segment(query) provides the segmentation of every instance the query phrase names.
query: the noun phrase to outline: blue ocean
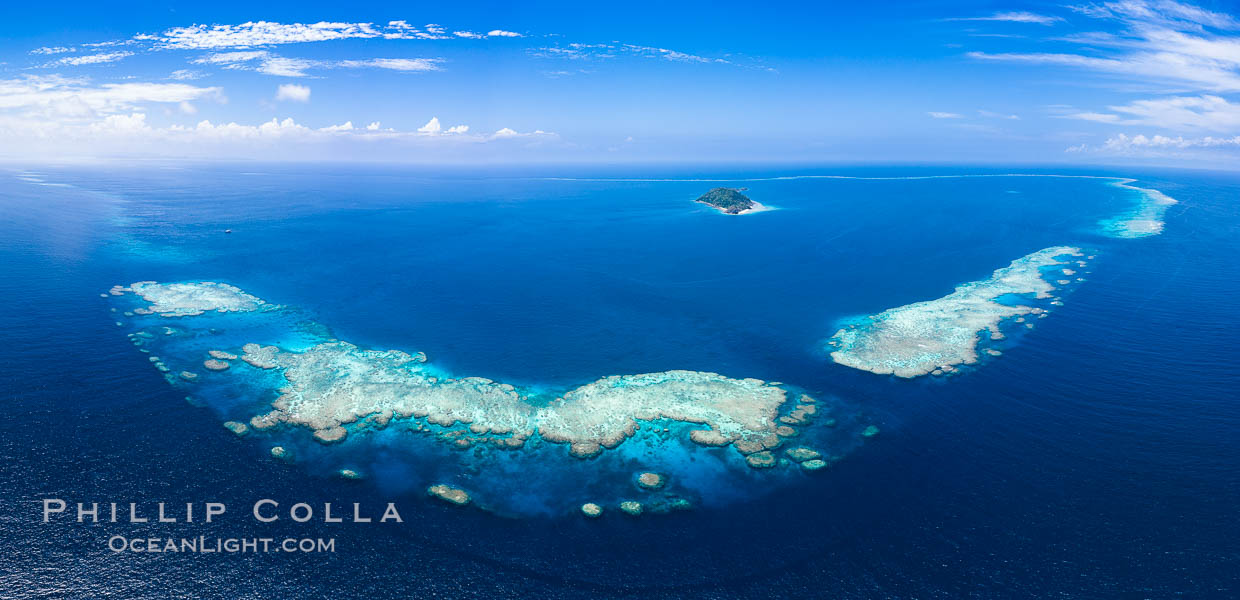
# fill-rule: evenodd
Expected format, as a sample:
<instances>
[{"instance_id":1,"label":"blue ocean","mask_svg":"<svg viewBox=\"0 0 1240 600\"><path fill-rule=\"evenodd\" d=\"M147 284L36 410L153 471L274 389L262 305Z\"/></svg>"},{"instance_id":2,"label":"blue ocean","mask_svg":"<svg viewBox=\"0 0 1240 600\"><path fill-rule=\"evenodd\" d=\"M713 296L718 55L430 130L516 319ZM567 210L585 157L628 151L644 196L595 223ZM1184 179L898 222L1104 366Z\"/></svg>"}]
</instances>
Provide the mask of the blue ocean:
<instances>
[{"instance_id":1,"label":"blue ocean","mask_svg":"<svg viewBox=\"0 0 1240 600\"><path fill-rule=\"evenodd\" d=\"M1240 595L1240 411L1240 326L1234 314L1240 279L1240 176L1202 171L940 167L700 166L421 168L386 166L151 162L139 165L6 167L0 174L0 329L10 351L0 365L0 388L11 414L0 423L0 597L432 598L1233 598ZM483 460L391 426L326 446L294 426L236 436L220 423L246 420L273 400L267 383L209 374L192 386L152 368L154 352L176 367L180 345L132 336L144 322L107 290L141 281L227 283L285 309L274 318L244 325L288 346L339 338L363 348L424 353L441 372L490 378L548 398L606 376L685 370L778 382L818 399L833 421L804 429L800 440L831 454L830 468L810 473L792 466L757 471L721 448L698 449L648 430L596 459L573 458L558 444L541 444ZM1090 257L1045 316L995 343L997 352L951 375L902 378L847 367L830 359L829 338L861 317L944 296L1032 252L1071 245ZM79 523L71 517L43 522L45 498L88 503L226 503L227 517L206 523ZM116 536L333 538L331 553L116 553L107 544ZM670 474L669 488L693 508L632 517L612 508L595 520L575 509L592 498L608 506L641 493L628 478L645 468ZM249 508L260 499L364 510L375 522L254 521ZM771 211L724 215L693 199L720 185L739 189ZM1117 219L1147 216L1151 189L1177 201L1160 213L1161 231L1139 236L1114 235ZM426 486L442 482L469 489L478 502L461 508L427 497ZM377 522L388 502L398 504L403 523ZM276 442L297 460L272 459ZM225 340L231 323L210 325Z\"/></svg>"}]
</instances>

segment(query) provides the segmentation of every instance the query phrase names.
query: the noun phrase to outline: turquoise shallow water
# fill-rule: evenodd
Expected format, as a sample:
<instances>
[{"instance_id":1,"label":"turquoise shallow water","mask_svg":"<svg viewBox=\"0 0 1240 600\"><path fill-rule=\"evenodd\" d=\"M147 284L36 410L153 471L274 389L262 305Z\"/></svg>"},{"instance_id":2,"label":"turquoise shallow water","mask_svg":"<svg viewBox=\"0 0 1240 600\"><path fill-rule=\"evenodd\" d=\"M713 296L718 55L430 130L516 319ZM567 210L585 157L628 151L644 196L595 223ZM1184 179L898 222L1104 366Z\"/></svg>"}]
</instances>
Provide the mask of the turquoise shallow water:
<instances>
[{"instance_id":1,"label":"turquoise shallow water","mask_svg":"<svg viewBox=\"0 0 1240 600\"><path fill-rule=\"evenodd\" d=\"M1093 179L1022 177L922 179L767 179L807 170L423 173L335 166L154 168L137 169L41 169L3 181L4 332L21 345L2 369L14 416L5 424L4 527L27 552L12 554L4 583L23 588L135 589L153 568L164 591L185 593L202 576L224 597L283 590L309 572L323 594L349 586L384 597L434 591L455 595L679 595L689 587L722 597L792 595L829 588L844 596L1043 596L1060 593L1226 596L1234 587L1234 507L1237 497L1235 298L1237 220L1234 178L1200 173L1116 173L1177 198L1161 236L1125 240L1103 235L1098 224L1132 210L1140 194ZM264 437L237 438L219 425L269 400L259 380L207 389L205 407L188 404L133 347L98 294L113 285L144 281L225 280L293 312L248 324L294 348L323 333L295 326L307 319L362 347L426 352L437 368L554 392L612 375L687 369L784 382L834 404L841 427L813 432L844 457L826 473L754 472L720 454L636 438L595 462L571 460L559 445L497 456L471 474L457 452L393 428L325 448L297 429L277 433L298 457L292 464L271 460ZM334 530L346 548L324 570L314 557L167 560L174 557L115 557L99 550L106 528L43 528L30 519L32 500L47 495L177 501L209 493L243 506L261 496L401 502L411 526ZM1035 329L1000 342L1004 354L956 377L899 381L835 365L822 350L839 321L945 295L1033 251L1058 244L1096 252L1089 273ZM615 500L634 491L626 479L640 465L667 471L699 510L627 521L614 513L589 523L565 510L574 494ZM717 214L691 200L719 182L661 180L746 177L747 195L777 210L734 218ZM506 517L436 506L422 497L426 483L445 479L470 484ZM866 176L922 175L942 170L897 168L849 172ZM378 564L426 573L417 582L381 576ZM77 570L30 571L30 560L85 564ZM359 483L332 475L344 466L368 475ZM862 444L855 433L869 423L882 431ZM257 568L272 574L264 581L237 576Z\"/></svg>"}]
</instances>

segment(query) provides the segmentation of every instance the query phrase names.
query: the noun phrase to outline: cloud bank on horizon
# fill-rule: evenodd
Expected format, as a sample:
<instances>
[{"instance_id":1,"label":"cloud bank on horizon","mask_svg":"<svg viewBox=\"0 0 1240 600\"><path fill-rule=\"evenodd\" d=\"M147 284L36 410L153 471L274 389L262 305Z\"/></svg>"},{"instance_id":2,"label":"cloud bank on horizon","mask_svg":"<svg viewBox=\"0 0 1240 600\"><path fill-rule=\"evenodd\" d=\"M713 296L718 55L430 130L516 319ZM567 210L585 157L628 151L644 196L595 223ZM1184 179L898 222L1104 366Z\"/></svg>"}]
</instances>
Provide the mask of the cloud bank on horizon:
<instances>
[{"instance_id":1,"label":"cloud bank on horizon","mask_svg":"<svg viewBox=\"0 0 1240 600\"><path fill-rule=\"evenodd\" d=\"M1240 18L1225 11L1174 0L1120 0L1053 7L1016 2L1000 11L965 2L910 6L896 17L878 7L843 10L821 7L736 17L720 16L707 27L689 27L700 14L670 11L662 23L599 17L589 24L549 13L515 18L490 6L460 6L459 26L413 23L396 4L385 21L227 20L205 24L171 22L119 39L96 35L87 17L77 24L58 15L18 20L0 43L0 155L8 159L146 157L484 161L769 160L1086 162L1144 161L1232 166L1240 152Z\"/></svg>"}]
</instances>

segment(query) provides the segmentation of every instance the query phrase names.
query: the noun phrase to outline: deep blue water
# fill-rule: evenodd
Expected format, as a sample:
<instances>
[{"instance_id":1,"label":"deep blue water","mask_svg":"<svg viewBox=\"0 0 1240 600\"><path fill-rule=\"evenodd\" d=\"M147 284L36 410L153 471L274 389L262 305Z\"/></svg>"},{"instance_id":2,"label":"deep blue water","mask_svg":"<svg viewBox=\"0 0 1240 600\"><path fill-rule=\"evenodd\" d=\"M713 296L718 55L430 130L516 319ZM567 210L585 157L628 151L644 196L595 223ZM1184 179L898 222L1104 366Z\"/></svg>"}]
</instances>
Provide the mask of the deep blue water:
<instances>
[{"instance_id":1,"label":"deep blue water","mask_svg":"<svg viewBox=\"0 0 1240 600\"><path fill-rule=\"evenodd\" d=\"M631 179L745 178L814 173L889 176L986 173L980 169L663 169L443 172L336 166L146 166L139 168L37 168L0 174L0 328L10 352L0 366L0 389L10 411L0 428L0 541L0 597L318 597L342 594L381 597L917 597L1236 597L1240 559L1240 420L1235 411L1240 378L1234 299L1240 289L1240 176L1197 172L1081 172L1128 177L1177 199L1159 236L1130 240L1100 236L1097 224L1130 208L1136 195L1100 180L1020 177L883 180L827 179L754 180L732 183L777 211L737 217L719 215L690 200L718 182ZM272 302L299 307L341 338L370 347L425 351L443 369L525 385L567 388L607 375L685 369L782 381L838 401L851 418L881 426L881 435L852 449L829 472L730 491L695 511L639 519L542 514L513 518L431 504L402 468L355 483L269 459L266 445L228 433L212 409L189 405L131 345L98 292L144 279L228 281ZM840 319L939 297L1034 250L1072 244L1097 254L1086 277L1036 329L1005 342L1003 356L949 379L895 380L832 364L820 348ZM112 534L336 537L334 555L112 555L105 540ZM40 497L90 502L228 502L230 517L210 526L41 523ZM257 524L247 517L249 505L263 496L291 502L400 503L405 524Z\"/></svg>"}]
</instances>

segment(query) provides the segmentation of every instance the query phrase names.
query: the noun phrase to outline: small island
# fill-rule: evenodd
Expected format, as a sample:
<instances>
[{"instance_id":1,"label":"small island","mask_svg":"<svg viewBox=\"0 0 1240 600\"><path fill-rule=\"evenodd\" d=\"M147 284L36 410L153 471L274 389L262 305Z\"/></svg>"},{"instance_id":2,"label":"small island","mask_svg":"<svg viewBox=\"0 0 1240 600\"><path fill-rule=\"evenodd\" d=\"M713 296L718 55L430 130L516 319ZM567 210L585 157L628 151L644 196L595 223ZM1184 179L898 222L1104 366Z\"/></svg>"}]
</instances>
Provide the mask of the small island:
<instances>
[{"instance_id":1,"label":"small island","mask_svg":"<svg viewBox=\"0 0 1240 600\"><path fill-rule=\"evenodd\" d=\"M712 189L698 198L696 202L702 203L712 207L725 214L735 215L758 211L764 208L761 204L755 202L736 189L719 187Z\"/></svg>"}]
</instances>

